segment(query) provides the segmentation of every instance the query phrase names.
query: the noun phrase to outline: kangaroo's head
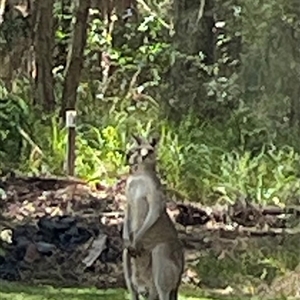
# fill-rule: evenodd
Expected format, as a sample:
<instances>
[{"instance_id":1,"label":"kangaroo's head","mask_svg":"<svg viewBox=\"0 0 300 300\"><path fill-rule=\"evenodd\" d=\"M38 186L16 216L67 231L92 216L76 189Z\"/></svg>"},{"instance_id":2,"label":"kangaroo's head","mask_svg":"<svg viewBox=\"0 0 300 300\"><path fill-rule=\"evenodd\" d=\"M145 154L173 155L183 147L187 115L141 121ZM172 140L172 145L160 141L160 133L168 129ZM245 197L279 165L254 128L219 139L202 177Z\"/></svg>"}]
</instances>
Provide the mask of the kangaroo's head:
<instances>
[{"instance_id":1,"label":"kangaroo's head","mask_svg":"<svg viewBox=\"0 0 300 300\"><path fill-rule=\"evenodd\" d=\"M128 152L126 158L127 156L127 162L131 169L132 170L155 170L156 164L156 147L158 143L158 138L153 137L148 140L142 137L133 135L133 138L135 142L135 144Z\"/></svg>"}]
</instances>

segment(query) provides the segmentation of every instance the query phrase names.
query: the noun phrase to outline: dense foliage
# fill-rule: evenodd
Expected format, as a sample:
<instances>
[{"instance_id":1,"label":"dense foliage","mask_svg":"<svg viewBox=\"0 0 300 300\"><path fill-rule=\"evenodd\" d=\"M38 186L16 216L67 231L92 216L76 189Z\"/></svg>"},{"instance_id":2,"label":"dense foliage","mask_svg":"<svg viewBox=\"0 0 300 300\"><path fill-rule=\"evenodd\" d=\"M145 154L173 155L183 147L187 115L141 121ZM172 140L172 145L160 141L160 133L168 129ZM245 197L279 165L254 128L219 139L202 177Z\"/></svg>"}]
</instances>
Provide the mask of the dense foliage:
<instances>
[{"instance_id":1,"label":"dense foliage","mask_svg":"<svg viewBox=\"0 0 300 300\"><path fill-rule=\"evenodd\" d=\"M184 1L158 0L154 1L138 1L138 18L121 19L124 11L105 19L94 6L90 11L87 40L84 55L84 67L77 93L76 108L78 112L76 175L88 179L115 180L117 175L126 172L122 150L126 149L132 133L147 134L158 131L161 137L160 156L161 172L169 187L190 199L206 202L220 200L232 201L237 193L250 194L257 202L291 202L299 196L299 156L300 110L299 101L300 39L299 6L296 0L215 1L212 7L203 0L194 4ZM54 38L53 65L55 108L46 113L41 102L33 101L34 89L31 79L21 71L12 80L12 86L6 84L2 73L0 124L0 141L1 168L15 168L27 173L47 172L57 174L64 173L66 134L63 122L58 116L64 103L63 92L68 45L72 42L72 6L61 7L64 1L54 3ZM2 54L8 44L7 32L4 25L15 20L6 19L1 26ZM12 30L10 40L17 38L24 33Z\"/></svg>"}]
</instances>

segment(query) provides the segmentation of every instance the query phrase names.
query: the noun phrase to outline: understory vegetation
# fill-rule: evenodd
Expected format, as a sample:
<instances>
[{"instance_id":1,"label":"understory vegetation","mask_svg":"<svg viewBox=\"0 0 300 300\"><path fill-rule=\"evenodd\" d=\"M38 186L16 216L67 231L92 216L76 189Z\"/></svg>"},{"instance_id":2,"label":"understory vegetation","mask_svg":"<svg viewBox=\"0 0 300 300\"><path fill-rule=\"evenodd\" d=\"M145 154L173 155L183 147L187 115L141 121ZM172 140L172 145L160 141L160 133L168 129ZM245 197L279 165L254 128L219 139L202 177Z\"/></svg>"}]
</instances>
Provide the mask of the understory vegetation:
<instances>
[{"instance_id":1,"label":"understory vegetation","mask_svg":"<svg viewBox=\"0 0 300 300\"><path fill-rule=\"evenodd\" d=\"M262 141L261 147L254 155L252 150L242 149L242 145L234 147L235 134L229 124L220 129L213 125L202 123L190 115L178 124L165 120L159 120L158 113L153 109L127 112L115 109L110 112L103 111L100 106L98 110L93 108L86 114L79 110L76 143L76 175L87 180L107 181L111 183L126 172L124 160L124 152L129 146L132 133L137 133L147 136L153 132L158 132L160 136L159 161L162 175L168 186L183 195L188 199L210 204L221 198L231 203L238 194L249 195L259 203L290 203L298 199L300 190L299 171L299 154L296 148L286 144L278 144L274 141L266 142ZM43 173L63 175L67 140L67 131L55 116L44 116L40 119L25 101L19 96L7 94L6 102L1 110L2 120L1 136L3 140L1 148L1 169L9 168L29 174L36 174Z\"/></svg>"},{"instance_id":2,"label":"understory vegetation","mask_svg":"<svg viewBox=\"0 0 300 300\"><path fill-rule=\"evenodd\" d=\"M218 200L219 196L227 201L232 201L238 193L248 194L259 203L293 202L299 195L299 142L300 114L297 102L299 98L299 51L297 47L300 31L298 22L299 12L295 1L270 1L246 3L242 1L216 1L214 8L206 4L198 17L190 14L199 24L192 29L207 39L213 35L212 45L190 45L193 49L186 48L181 31L176 26L193 26L181 16L172 14L170 6L179 14L179 4L168 1L154 1L139 7L139 19L123 21L120 15L114 15L110 22L101 18L96 8L90 9L91 14L87 29L86 47L83 54L84 66L77 92L76 108L78 115L76 145L76 175L89 180L97 179L113 181L119 174L125 173L123 152L130 142L130 134L137 133L145 135L155 132L161 136L159 154L161 171L169 187L179 192L187 198L207 203ZM18 75L11 79L13 85L1 84L0 138L1 169L12 168L27 173L40 173L63 174L67 133L62 120L58 116L64 101L64 71L65 53L58 52L52 61L54 105L44 104L41 99L35 99L32 80L25 79L24 70L18 69ZM54 29L56 48L63 48L72 41L71 12L55 3L53 17L57 23ZM9 41L5 25L14 20L8 20L2 24L2 48L7 51L8 46L16 46L19 32L12 32ZM102 62L96 71L90 70L96 65L95 56L102 54ZM208 29L208 15L212 9L214 13L212 27ZM209 58L209 49L214 49L214 58Z\"/></svg>"}]
</instances>

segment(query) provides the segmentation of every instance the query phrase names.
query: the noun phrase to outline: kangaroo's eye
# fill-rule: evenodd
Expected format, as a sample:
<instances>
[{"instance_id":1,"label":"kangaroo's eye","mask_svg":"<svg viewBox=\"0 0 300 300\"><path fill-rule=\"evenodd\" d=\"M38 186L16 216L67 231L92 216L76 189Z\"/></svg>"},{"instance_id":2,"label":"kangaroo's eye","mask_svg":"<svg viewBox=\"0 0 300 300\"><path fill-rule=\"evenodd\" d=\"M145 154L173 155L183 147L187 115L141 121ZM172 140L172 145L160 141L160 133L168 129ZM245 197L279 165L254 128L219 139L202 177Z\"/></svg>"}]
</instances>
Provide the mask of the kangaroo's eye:
<instances>
[{"instance_id":1,"label":"kangaroo's eye","mask_svg":"<svg viewBox=\"0 0 300 300\"><path fill-rule=\"evenodd\" d=\"M154 149L148 149L148 155L151 154L155 153L154 152Z\"/></svg>"}]
</instances>

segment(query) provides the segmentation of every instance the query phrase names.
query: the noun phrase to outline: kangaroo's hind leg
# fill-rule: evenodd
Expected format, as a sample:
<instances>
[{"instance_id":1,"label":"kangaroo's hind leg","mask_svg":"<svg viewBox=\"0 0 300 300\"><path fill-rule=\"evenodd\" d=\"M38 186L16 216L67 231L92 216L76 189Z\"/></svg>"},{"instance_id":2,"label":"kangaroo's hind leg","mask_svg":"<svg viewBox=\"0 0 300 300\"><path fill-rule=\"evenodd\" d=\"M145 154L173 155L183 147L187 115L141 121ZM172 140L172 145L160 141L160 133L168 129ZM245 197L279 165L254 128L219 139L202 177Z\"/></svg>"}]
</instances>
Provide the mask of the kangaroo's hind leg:
<instances>
[{"instance_id":1,"label":"kangaroo's hind leg","mask_svg":"<svg viewBox=\"0 0 300 300\"><path fill-rule=\"evenodd\" d=\"M148 294L147 300L159 300L159 298L156 288L154 284L154 281L149 291L149 296Z\"/></svg>"},{"instance_id":2,"label":"kangaroo's hind leg","mask_svg":"<svg viewBox=\"0 0 300 300\"><path fill-rule=\"evenodd\" d=\"M166 243L161 243L156 246L152 251L152 269L154 282L157 292L159 296L159 300L176 300L178 296L178 290L181 280L182 273L183 267L183 259L182 250L174 244Z\"/></svg>"},{"instance_id":3,"label":"kangaroo's hind leg","mask_svg":"<svg viewBox=\"0 0 300 300\"><path fill-rule=\"evenodd\" d=\"M124 249L123 252L123 268L126 285L128 290L130 294L131 300L139 300L139 296L138 292L135 288L132 279L132 272L131 257L128 251L128 249Z\"/></svg>"}]
</instances>

